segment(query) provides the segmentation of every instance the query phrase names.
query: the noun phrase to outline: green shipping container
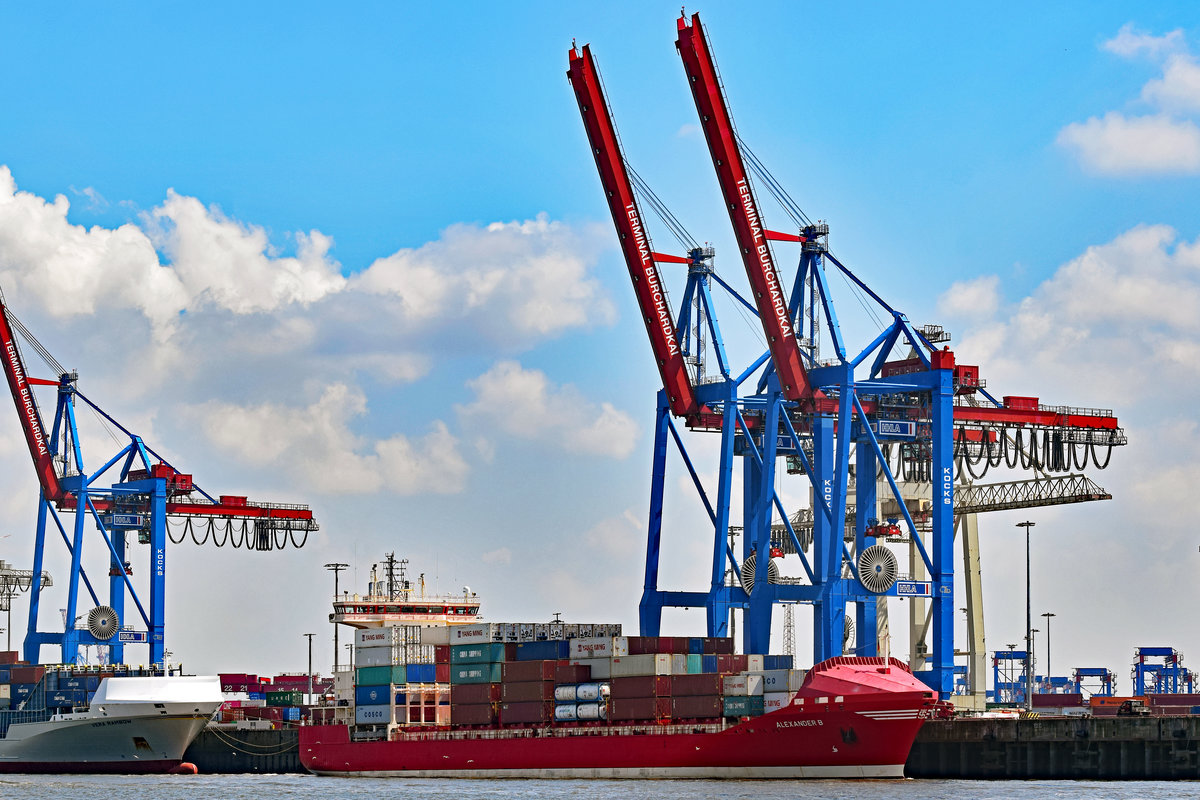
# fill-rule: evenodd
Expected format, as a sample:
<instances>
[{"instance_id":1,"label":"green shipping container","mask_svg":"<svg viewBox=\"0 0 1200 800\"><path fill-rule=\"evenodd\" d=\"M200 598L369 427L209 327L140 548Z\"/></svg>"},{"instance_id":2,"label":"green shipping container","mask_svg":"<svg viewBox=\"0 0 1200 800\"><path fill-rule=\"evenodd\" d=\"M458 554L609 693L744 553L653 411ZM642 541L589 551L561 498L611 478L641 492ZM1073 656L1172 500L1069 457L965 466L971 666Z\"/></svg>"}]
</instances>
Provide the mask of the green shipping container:
<instances>
[{"instance_id":1,"label":"green shipping container","mask_svg":"<svg viewBox=\"0 0 1200 800\"><path fill-rule=\"evenodd\" d=\"M687 674L699 674L703 673L703 655L691 654L687 658Z\"/></svg>"},{"instance_id":2,"label":"green shipping container","mask_svg":"<svg viewBox=\"0 0 1200 800\"><path fill-rule=\"evenodd\" d=\"M764 696L727 696L723 698L723 717L750 717L759 716L764 713Z\"/></svg>"},{"instance_id":3,"label":"green shipping container","mask_svg":"<svg viewBox=\"0 0 1200 800\"><path fill-rule=\"evenodd\" d=\"M269 707L284 707L301 706L303 703L303 693L299 691L284 691L280 692L266 692L266 705Z\"/></svg>"},{"instance_id":4,"label":"green shipping container","mask_svg":"<svg viewBox=\"0 0 1200 800\"><path fill-rule=\"evenodd\" d=\"M505 658L505 642L492 642L490 643L476 643L451 646L450 659L451 664L486 664L503 662Z\"/></svg>"},{"instance_id":5,"label":"green shipping container","mask_svg":"<svg viewBox=\"0 0 1200 800\"><path fill-rule=\"evenodd\" d=\"M499 683L502 679L502 663L481 663L479 664L452 664L450 668L450 684L472 684Z\"/></svg>"},{"instance_id":6,"label":"green shipping container","mask_svg":"<svg viewBox=\"0 0 1200 800\"><path fill-rule=\"evenodd\" d=\"M361 667L356 670L356 685L403 685L406 681L406 670L405 665L394 665L392 666L383 666Z\"/></svg>"}]
</instances>

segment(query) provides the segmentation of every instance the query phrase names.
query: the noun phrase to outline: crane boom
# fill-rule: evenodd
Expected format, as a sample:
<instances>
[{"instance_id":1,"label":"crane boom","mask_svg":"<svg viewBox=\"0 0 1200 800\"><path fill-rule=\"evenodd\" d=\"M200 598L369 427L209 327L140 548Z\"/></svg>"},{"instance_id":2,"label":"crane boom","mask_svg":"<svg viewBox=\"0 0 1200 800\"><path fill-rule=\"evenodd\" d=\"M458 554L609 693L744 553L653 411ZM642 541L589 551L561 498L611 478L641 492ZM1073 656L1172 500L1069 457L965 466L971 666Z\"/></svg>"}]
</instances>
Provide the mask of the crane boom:
<instances>
[{"instance_id":1,"label":"crane boom","mask_svg":"<svg viewBox=\"0 0 1200 800\"><path fill-rule=\"evenodd\" d=\"M787 299L768 242L768 232L763 225L737 142L735 133L712 58L697 14L693 14L690 26L685 16L679 17L677 47L682 59L725 202L727 207L783 394L788 400L808 400L813 393L801 356Z\"/></svg>"},{"instance_id":2,"label":"crane boom","mask_svg":"<svg viewBox=\"0 0 1200 800\"><path fill-rule=\"evenodd\" d=\"M58 502L64 494L55 467L50 445L18 347L9 318L8 308L0 297L0 346L3 350L4 371L43 493L47 500Z\"/></svg>"},{"instance_id":3,"label":"crane boom","mask_svg":"<svg viewBox=\"0 0 1200 800\"><path fill-rule=\"evenodd\" d=\"M678 338L677 330L655 260L655 255L636 200L589 45L585 45L580 54L573 46L570 52L568 77L574 90L623 253L672 413L678 416L694 414L699 408Z\"/></svg>"}]
</instances>

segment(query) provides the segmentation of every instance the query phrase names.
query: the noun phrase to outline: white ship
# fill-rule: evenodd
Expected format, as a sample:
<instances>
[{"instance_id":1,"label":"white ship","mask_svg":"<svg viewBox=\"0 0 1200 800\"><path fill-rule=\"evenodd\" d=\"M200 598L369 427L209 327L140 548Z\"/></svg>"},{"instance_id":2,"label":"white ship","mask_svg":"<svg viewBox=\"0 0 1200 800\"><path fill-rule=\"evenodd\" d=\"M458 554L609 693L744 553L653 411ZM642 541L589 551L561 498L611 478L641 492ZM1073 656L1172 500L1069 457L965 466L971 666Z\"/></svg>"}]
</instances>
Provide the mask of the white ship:
<instances>
[{"instance_id":1,"label":"white ship","mask_svg":"<svg viewBox=\"0 0 1200 800\"><path fill-rule=\"evenodd\" d=\"M104 677L87 708L64 713L22 709L0 713L0 773L164 773L179 769L185 751L223 702L217 676L181 677Z\"/></svg>"}]
</instances>

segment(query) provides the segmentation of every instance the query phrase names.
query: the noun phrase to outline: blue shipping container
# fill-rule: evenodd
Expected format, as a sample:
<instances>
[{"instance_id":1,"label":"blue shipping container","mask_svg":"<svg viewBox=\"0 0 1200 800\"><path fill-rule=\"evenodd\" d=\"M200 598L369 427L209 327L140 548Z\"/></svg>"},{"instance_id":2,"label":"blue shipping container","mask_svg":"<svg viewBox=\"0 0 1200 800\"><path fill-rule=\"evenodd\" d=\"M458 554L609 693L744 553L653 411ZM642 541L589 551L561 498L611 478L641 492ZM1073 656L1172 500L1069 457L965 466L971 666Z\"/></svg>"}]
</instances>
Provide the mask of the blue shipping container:
<instances>
[{"instance_id":1,"label":"blue shipping container","mask_svg":"<svg viewBox=\"0 0 1200 800\"><path fill-rule=\"evenodd\" d=\"M266 700L266 693L264 692L252 691L247 693L248 695L248 699L255 700Z\"/></svg>"},{"instance_id":2,"label":"blue shipping container","mask_svg":"<svg viewBox=\"0 0 1200 800\"><path fill-rule=\"evenodd\" d=\"M46 693L46 704L47 708L64 708L82 705L83 692L74 690L59 690Z\"/></svg>"},{"instance_id":3,"label":"blue shipping container","mask_svg":"<svg viewBox=\"0 0 1200 800\"><path fill-rule=\"evenodd\" d=\"M0 666L0 683L9 683L11 678L11 668L8 666Z\"/></svg>"},{"instance_id":4,"label":"blue shipping container","mask_svg":"<svg viewBox=\"0 0 1200 800\"><path fill-rule=\"evenodd\" d=\"M718 673L718 663L716 655L706 655L708 654L702 656L702 673Z\"/></svg>"},{"instance_id":5,"label":"blue shipping container","mask_svg":"<svg viewBox=\"0 0 1200 800\"><path fill-rule=\"evenodd\" d=\"M407 696L405 692L397 692L395 695L395 700L394 704L398 706L402 706L406 705Z\"/></svg>"},{"instance_id":6,"label":"blue shipping container","mask_svg":"<svg viewBox=\"0 0 1200 800\"><path fill-rule=\"evenodd\" d=\"M385 704L392 693L390 685L380 685L376 686L357 686L355 692L356 705L362 705L367 706L374 705Z\"/></svg>"},{"instance_id":7,"label":"blue shipping container","mask_svg":"<svg viewBox=\"0 0 1200 800\"><path fill-rule=\"evenodd\" d=\"M704 637L689 637L688 642L688 654L700 655L704 654Z\"/></svg>"},{"instance_id":8,"label":"blue shipping container","mask_svg":"<svg viewBox=\"0 0 1200 800\"><path fill-rule=\"evenodd\" d=\"M87 678L83 676L75 676L59 679L59 689L66 691L85 690L87 687Z\"/></svg>"},{"instance_id":9,"label":"blue shipping container","mask_svg":"<svg viewBox=\"0 0 1200 800\"><path fill-rule=\"evenodd\" d=\"M436 682L436 666L433 664L409 664L406 668L406 678L408 683L432 683Z\"/></svg>"},{"instance_id":10,"label":"blue shipping container","mask_svg":"<svg viewBox=\"0 0 1200 800\"><path fill-rule=\"evenodd\" d=\"M10 694L13 700L24 699L28 697L36 688L37 684L14 684L11 684Z\"/></svg>"},{"instance_id":11,"label":"blue shipping container","mask_svg":"<svg viewBox=\"0 0 1200 800\"><path fill-rule=\"evenodd\" d=\"M516 661L554 660L567 658L569 654L569 642L565 640L545 640L547 641L525 642L516 645Z\"/></svg>"},{"instance_id":12,"label":"blue shipping container","mask_svg":"<svg viewBox=\"0 0 1200 800\"><path fill-rule=\"evenodd\" d=\"M297 707L282 707L282 718L286 721L301 721L301 709Z\"/></svg>"}]
</instances>

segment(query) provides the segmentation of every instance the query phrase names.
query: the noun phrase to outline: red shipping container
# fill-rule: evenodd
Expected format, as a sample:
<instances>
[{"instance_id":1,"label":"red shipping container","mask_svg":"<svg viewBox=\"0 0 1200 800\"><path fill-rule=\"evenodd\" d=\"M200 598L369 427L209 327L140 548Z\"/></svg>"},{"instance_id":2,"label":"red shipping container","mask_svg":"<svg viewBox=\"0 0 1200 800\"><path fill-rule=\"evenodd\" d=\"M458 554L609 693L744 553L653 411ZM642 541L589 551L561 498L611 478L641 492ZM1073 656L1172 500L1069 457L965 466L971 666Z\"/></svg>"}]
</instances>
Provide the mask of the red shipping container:
<instances>
[{"instance_id":1,"label":"red shipping container","mask_svg":"<svg viewBox=\"0 0 1200 800\"><path fill-rule=\"evenodd\" d=\"M1082 694L1052 694L1036 693L1032 695L1032 704L1035 708L1044 707L1082 707L1084 704Z\"/></svg>"},{"instance_id":2,"label":"red shipping container","mask_svg":"<svg viewBox=\"0 0 1200 800\"><path fill-rule=\"evenodd\" d=\"M672 676L633 676L613 678L609 681L611 697L624 699L641 698L669 697L671 692L671 684Z\"/></svg>"},{"instance_id":3,"label":"red shipping container","mask_svg":"<svg viewBox=\"0 0 1200 800\"><path fill-rule=\"evenodd\" d=\"M1149 694L1145 696L1150 706L1189 706L1200 705L1200 695L1194 694Z\"/></svg>"},{"instance_id":4,"label":"red shipping container","mask_svg":"<svg viewBox=\"0 0 1200 800\"><path fill-rule=\"evenodd\" d=\"M671 676L671 695L675 697L687 696L720 695L722 686L721 676L713 673Z\"/></svg>"},{"instance_id":5,"label":"red shipping container","mask_svg":"<svg viewBox=\"0 0 1200 800\"><path fill-rule=\"evenodd\" d=\"M557 661L551 660L535 660L533 661L518 661L508 662L502 665L502 681L507 682L518 683L536 681L553 681Z\"/></svg>"},{"instance_id":6,"label":"red shipping container","mask_svg":"<svg viewBox=\"0 0 1200 800\"><path fill-rule=\"evenodd\" d=\"M659 642L659 653L681 654L685 655L689 654L689 644L688 637L660 637Z\"/></svg>"},{"instance_id":7,"label":"red shipping container","mask_svg":"<svg viewBox=\"0 0 1200 800\"><path fill-rule=\"evenodd\" d=\"M437 709L436 706L426 706L422 708L422 721L428 723L436 722L436 713Z\"/></svg>"},{"instance_id":8,"label":"red shipping container","mask_svg":"<svg viewBox=\"0 0 1200 800\"><path fill-rule=\"evenodd\" d=\"M703 695L672 698L672 717L681 719L716 718L722 715L722 703L720 695Z\"/></svg>"},{"instance_id":9,"label":"red shipping container","mask_svg":"<svg viewBox=\"0 0 1200 800\"><path fill-rule=\"evenodd\" d=\"M720 675L729 675L736 674L747 671L748 667L748 660L745 654L717 655L717 670Z\"/></svg>"},{"instance_id":10,"label":"red shipping container","mask_svg":"<svg viewBox=\"0 0 1200 800\"><path fill-rule=\"evenodd\" d=\"M451 704L450 716L452 725L487 725L494 724L497 718L495 705L491 703L482 703L480 704Z\"/></svg>"},{"instance_id":11,"label":"red shipping container","mask_svg":"<svg viewBox=\"0 0 1200 800\"><path fill-rule=\"evenodd\" d=\"M630 698L614 699L610 700L608 717L610 720L623 721L661 719L668 719L671 715L671 699L667 697L649 697L645 698Z\"/></svg>"},{"instance_id":12,"label":"red shipping container","mask_svg":"<svg viewBox=\"0 0 1200 800\"><path fill-rule=\"evenodd\" d=\"M502 683L501 688L501 700L507 703L539 702L554 699L554 683L550 681L533 681L528 682Z\"/></svg>"},{"instance_id":13,"label":"red shipping container","mask_svg":"<svg viewBox=\"0 0 1200 800\"><path fill-rule=\"evenodd\" d=\"M707 637L704 639L703 650L704 654L717 655L732 655L734 652L734 643L732 638L728 637Z\"/></svg>"},{"instance_id":14,"label":"red shipping container","mask_svg":"<svg viewBox=\"0 0 1200 800\"><path fill-rule=\"evenodd\" d=\"M450 690L450 698L453 705L463 704L468 705L498 702L501 698L501 683L485 683L483 684L452 684Z\"/></svg>"},{"instance_id":15,"label":"red shipping container","mask_svg":"<svg viewBox=\"0 0 1200 800\"><path fill-rule=\"evenodd\" d=\"M561 684L582 683L591 681L591 667L587 665L560 665L555 667L554 676L554 681Z\"/></svg>"},{"instance_id":16,"label":"red shipping container","mask_svg":"<svg viewBox=\"0 0 1200 800\"><path fill-rule=\"evenodd\" d=\"M11 665L17 663L19 659L19 651L0 651L0 665Z\"/></svg>"},{"instance_id":17,"label":"red shipping container","mask_svg":"<svg viewBox=\"0 0 1200 800\"><path fill-rule=\"evenodd\" d=\"M450 662L450 645L434 645L434 658L435 664L444 664L448 665Z\"/></svg>"},{"instance_id":18,"label":"red shipping container","mask_svg":"<svg viewBox=\"0 0 1200 800\"><path fill-rule=\"evenodd\" d=\"M435 681L438 683L449 683L451 666L449 663L437 663L435 666Z\"/></svg>"},{"instance_id":19,"label":"red shipping container","mask_svg":"<svg viewBox=\"0 0 1200 800\"><path fill-rule=\"evenodd\" d=\"M40 682L44 675L46 668L42 666L33 665L31 666L13 666L11 670L11 675L10 679L11 683L31 684Z\"/></svg>"},{"instance_id":20,"label":"red shipping container","mask_svg":"<svg viewBox=\"0 0 1200 800\"><path fill-rule=\"evenodd\" d=\"M535 701L533 702L515 702L503 703L500 708L500 724L523 724L544 722L553 719L554 713L554 701Z\"/></svg>"}]
</instances>

